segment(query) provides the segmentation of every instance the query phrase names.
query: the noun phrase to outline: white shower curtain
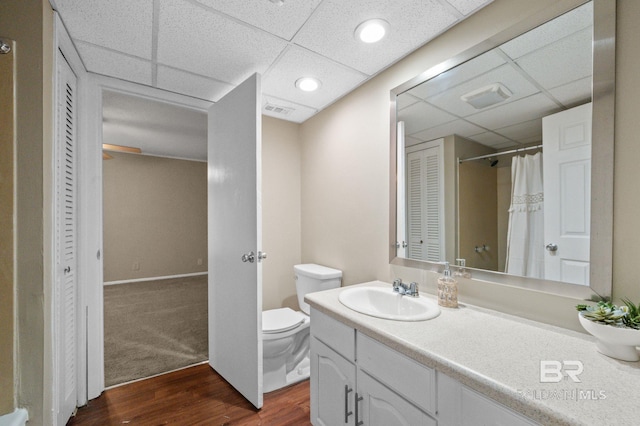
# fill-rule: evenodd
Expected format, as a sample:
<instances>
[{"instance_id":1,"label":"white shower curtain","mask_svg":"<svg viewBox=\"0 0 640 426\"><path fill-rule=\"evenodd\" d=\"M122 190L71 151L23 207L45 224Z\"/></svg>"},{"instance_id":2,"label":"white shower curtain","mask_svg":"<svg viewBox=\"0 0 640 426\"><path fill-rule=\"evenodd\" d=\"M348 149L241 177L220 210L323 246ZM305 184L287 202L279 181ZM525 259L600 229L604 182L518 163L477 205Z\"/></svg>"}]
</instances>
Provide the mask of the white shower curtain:
<instances>
[{"instance_id":1,"label":"white shower curtain","mask_svg":"<svg viewBox=\"0 0 640 426\"><path fill-rule=\"evenodd\" d=\"M512 160L512 190L511 203L509 211L509 223L507 245L506 273L529 277L544 278L544 214L543 207L544 203L543 188L542 153L538 153L534 155L514 156Z\"/></svg>"}]
</instances>

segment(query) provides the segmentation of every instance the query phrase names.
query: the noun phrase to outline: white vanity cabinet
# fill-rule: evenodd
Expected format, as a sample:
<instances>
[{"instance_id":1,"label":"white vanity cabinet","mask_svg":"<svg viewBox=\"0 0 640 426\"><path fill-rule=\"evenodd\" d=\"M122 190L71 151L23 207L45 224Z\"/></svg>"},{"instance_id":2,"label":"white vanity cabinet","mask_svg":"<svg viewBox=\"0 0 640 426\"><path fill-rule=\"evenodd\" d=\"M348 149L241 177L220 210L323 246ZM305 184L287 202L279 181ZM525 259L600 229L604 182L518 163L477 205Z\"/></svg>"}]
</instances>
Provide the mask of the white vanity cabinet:
<instances>
[{"instance_id":1,"label":"white vanity cabinet","mask_svg":"<svg viewBox=\"0 0 640 426\"><path fill-rule=\"evenodd\" d=\"M457 381L439 372L438 377L438 420L440 425L471 426L534 426L538 424L471 389Z\"/></svg>"},{"instance_id":2,"label":"white vanity cabinet","mask_svg":"<svg viewBox=\"0 0 640 426\"><path fill-rule=\"evenodd\" d=\"M435 371L419 364L345 325L319 312L312 310L311 335L311 422L316 426L346 425L350 426L417 425L435 426L437 422L428 413L435 414Z\"/></svg>"},{"instance_id":3,"label":"white vanity cabinet","mask_svg":"<svg viewBox=\"0 0 640 426\"><path fill-rule=\"evenodd\" d=\"M491 426L496 425L531 426L535 423L443 374L423 365L387 346L312 308L311 335L311 423L316 426L332 426L336 425L359 426L417 425L434 426Z\"/></svg>"}]
</instances>

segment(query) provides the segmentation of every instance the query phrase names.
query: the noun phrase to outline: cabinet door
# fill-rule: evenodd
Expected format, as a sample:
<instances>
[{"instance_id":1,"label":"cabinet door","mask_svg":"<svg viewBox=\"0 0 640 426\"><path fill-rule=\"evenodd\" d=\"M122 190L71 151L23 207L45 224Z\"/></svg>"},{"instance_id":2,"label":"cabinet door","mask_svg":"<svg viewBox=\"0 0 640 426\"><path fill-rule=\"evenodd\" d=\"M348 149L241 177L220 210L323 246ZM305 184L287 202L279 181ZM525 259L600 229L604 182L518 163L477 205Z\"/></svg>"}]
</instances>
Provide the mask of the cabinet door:
<instances>
[{"instance_id":1,"label":"cabinet door","mask_svg":"<svg viewBox=\"0 0 640 426\"><path fill-rule=\"evenodd\" d=\"M358 397L356 413L358 424L363 424L369 426L416 426L421 425L432 426L436 426L436 421L400 396L383 385L364 372L358 371Z\"/></svg>"},{"instance_id":2,"label":"cabinet door","mask_svg":"<svg viewBox=\"0 0 640 426\"><path fill-rule=\"evenodd\" d=\"M354 406L355 394L356 366L315 338L311 338L311 361L310 388L311 398L311 421L313 425L318 426L348 425L355 426Z\"/></svg>"}]
</instances>

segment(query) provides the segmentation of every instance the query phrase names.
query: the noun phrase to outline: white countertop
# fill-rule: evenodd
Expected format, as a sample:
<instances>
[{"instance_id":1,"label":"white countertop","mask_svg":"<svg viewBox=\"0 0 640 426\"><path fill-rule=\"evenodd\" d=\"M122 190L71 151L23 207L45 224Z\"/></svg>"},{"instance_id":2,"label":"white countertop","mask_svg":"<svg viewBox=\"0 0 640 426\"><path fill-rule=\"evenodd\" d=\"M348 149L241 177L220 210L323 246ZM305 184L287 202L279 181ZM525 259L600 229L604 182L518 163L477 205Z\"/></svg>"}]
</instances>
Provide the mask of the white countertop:
<instances>
[{"instance_id":1,"label":"white countertop","mask_svg":"<svg viewBox=\"0 0 640 426\"><path fill-rule=\"evenodd\" d=\"M380 319L355 312L338 302L338 294L347 287L307 295L305 299L312 307L344 323L425 365L434 368L512 409L544 425L636 425L640 423L640 362L625 362L612 359L597 352L593 338L588 335L472 306L466 306L461 302L459 309L443 308L438 318L417 322L404 322ZM540 379L540 361L580 361L585 369L579 376L580 384L567 377L558 383L542 383ZM373 281L362 285L391 287L388 283Z\"/></svg>"}]
</instances>

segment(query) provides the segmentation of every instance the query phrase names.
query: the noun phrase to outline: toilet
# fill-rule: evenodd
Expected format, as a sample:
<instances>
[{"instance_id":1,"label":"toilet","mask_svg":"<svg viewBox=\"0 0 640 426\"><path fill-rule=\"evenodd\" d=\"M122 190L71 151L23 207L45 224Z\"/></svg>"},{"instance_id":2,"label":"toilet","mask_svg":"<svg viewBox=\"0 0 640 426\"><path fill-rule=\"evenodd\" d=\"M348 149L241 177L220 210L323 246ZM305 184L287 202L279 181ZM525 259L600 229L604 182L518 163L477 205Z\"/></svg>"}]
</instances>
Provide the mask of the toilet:
<instances>
[{"instance_id":1,"label":"toilet","mask_svg":"<svg viewBox=\"0 0 640 426\"><path fill-rule=\"evenodd\" d=\"M263 361L263 392L270 392L308 378L310 371L309 346L310 306L303 301L306 294L340 287L341 283L342 271L316 264L301 264L294 266L294 271L298 301L301 311L295 311L289 308L282 308L264 311L262 313Z\"/></svg>"}]
</instances>

